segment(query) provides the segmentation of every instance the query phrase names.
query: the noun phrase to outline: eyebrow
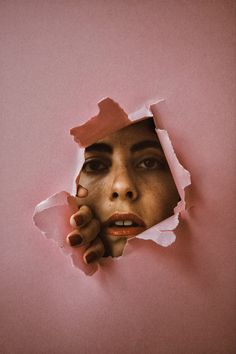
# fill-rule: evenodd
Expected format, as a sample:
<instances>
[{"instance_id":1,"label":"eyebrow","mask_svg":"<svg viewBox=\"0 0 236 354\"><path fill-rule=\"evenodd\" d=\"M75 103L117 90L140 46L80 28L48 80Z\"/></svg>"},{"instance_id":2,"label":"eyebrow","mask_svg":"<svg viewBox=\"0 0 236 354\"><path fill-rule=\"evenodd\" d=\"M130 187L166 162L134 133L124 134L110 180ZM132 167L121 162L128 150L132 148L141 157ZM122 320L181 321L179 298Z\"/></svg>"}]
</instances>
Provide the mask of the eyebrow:
<instances>
[{"instance_id":1,"label":"eyebrow","mask_svg":"<svg viewBox=\"0 0 236 354\"><path fill-rule=\"evenodd\" d=\"M159 141L149 140L144 140L133 145L130 149L130 150L132 153L136 152L149 148L154 148L159 150L163 150ZM86 152L100 152L112 154L113 153L113 149L112 146L106 143L94 143L86 148L85 151Z\"/></svg>"},{"instance_id":2,"label":"eyebrow","mask_svg":"<svg viewBox=\"0 0 236 354\"><path fill-rule=\"evenodd\" d=\"M102 152L112 154L113 152L113 148L109 144L103 143L96 143L91 145L87 147L86 146L85 152Z\"/></svg>"},{"instance_id":3,"label":"eyebrow","mask_svg":"<svg viewBox=\"0 0 236 354\"><path fill-rule=\"evenodd\" d=\"M150 140L146 140L137 143L132 146L130 150L132 153L137 152L141 150L143 150L147 148L154 148L159 150L163 150L162 149L161 145L159 141Z\"/></svg>"}]
</instances>

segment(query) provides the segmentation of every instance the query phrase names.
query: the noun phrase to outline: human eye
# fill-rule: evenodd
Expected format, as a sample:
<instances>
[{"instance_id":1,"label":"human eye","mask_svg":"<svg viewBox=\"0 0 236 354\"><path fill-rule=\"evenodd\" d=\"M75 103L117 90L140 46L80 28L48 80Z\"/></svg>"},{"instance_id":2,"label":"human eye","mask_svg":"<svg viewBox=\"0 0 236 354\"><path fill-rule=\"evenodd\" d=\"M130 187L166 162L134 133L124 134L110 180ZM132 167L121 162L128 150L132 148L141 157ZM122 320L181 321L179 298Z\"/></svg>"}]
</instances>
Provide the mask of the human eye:
<instances>
[{"instance_id":1,"label":"human eye","mask_svg":"<svg viewBox=\"0 0 236 354\"><path fill-rule=\"evenodd\" d=\"M137 163L136 167L139 169L150 170L163 169L165 166L165 164L163 160L155 157L148 157L143 159L139 162Z\"/></svg>"},{"instance_id":2,"label":"human eye","mask_svg":"<svg viewBox=\"0 0 236 354\"><path fill-rule=\"evenodd\" d=\"M100 159L95 158L91 158L91 159L86 160L82 168L82 170L86 173L101 173L106 172L109 168L109 163Z\"/></svg>"}]
</instances>

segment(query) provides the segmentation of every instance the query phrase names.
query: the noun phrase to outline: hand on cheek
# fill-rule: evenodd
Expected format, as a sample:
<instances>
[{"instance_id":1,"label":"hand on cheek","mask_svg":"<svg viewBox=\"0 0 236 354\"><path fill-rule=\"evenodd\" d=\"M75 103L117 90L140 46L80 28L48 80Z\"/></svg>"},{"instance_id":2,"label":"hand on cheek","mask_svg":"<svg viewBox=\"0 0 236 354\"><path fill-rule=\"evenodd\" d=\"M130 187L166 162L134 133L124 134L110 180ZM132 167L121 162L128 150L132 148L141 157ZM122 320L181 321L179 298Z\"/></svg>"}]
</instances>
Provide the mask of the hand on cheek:
<instances>
[{"instance_id":1,"label":"hand on cheek","mask_svg":"<svg viewBox=\"0 0 236 354\"><path fill-rule=\"evenodd\" d=\"M67 241L71 247L75 247L86 246L86 249L83 255L84 262L88 264L99 261L101 257L103 257L105 251L104 246L99 236L100 226L100 222L93 216L93 212L88 206L84 205L80 206L78 210L77 198L71 196L68 201L73 211L77 210L70 218L70 224L74 229L71 233L67 235ZM80 190L78 194L80 198L85 197L87 194L85 189Z\"/></svg>"}]
</instances>

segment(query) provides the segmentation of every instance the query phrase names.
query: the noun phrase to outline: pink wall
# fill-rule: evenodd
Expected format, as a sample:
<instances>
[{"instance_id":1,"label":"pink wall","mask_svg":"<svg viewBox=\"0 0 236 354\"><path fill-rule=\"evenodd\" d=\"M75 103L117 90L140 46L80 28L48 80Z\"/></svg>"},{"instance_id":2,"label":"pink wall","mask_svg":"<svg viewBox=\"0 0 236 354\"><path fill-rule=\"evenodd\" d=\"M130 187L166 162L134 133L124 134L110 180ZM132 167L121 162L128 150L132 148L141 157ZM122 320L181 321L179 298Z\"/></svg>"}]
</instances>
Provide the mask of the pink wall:
<instances>
[{"instance_id":1,"label":"pink wall","mask_svg":"<svg viewBox=\"0 0 236 354\"><path fill-rule=\"evenodd\" d=\"M0 349L3 354L64 353L158 354L167 353L233 353L235 325L235 186L234 180L235 128L235 1L122 1L72 1L1 1L0 15L1 31L1 204L1 292L0 315L2 334ZM33 225L31 218L35 204L61 189L70 190L76 158L76 146L68 133L69 129L97 112L96 102L106 96L110 96L129 112L133 111L149 98L166 98L165 106L160 112L162 125L168 130L181 162L191 172L193 185L191 199L194 205L178 229L176 243L167 249L139 240L134 241L129 254L89 279L70 265L70 260L62 255L55 244L45 239Z\"/></svg>"}]
</instances>

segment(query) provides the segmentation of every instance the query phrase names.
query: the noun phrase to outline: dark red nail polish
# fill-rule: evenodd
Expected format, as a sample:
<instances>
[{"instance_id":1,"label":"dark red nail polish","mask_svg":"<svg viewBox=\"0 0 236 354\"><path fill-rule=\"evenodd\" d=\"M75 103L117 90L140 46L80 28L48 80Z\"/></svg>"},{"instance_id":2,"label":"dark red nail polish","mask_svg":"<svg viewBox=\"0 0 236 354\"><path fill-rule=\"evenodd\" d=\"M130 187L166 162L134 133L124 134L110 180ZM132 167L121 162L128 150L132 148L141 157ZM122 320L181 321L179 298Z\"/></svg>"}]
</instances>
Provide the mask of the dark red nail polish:
<instances>
[{"instance_id":1,"label":"dark red nail polish","mask_svg":"<svg viewBox=\"0 0 236 354\"><path fill-rule=\"evenodd\" d=\"M89 253L85 258L86 258L86 261L88 264L91 263L97 259L97 254L94 252Z\"/></svg>"},{"instance_id":2,"label":"dark red nail polish","mask_svg":"<svg viewBox=\"0 0 236 354\"><path fill-rule=\"evenodd\" d=\"M77 226L81 226L82 225L84 221L84 217L82 215L78 215L74 217L74 219L76 223Z\"/></svg>"},{"instance_id":3,"label":"dark red nail polish","mask_svg":"<svg viewBox=\"0 0 236 354\"><path fill-rule=\"evenodd\" d=\"M68 237L69 241L71 246L77 246L81 244L83 240L81 236L79 235L72 235Z\"/></svg>"}]
</instances>

